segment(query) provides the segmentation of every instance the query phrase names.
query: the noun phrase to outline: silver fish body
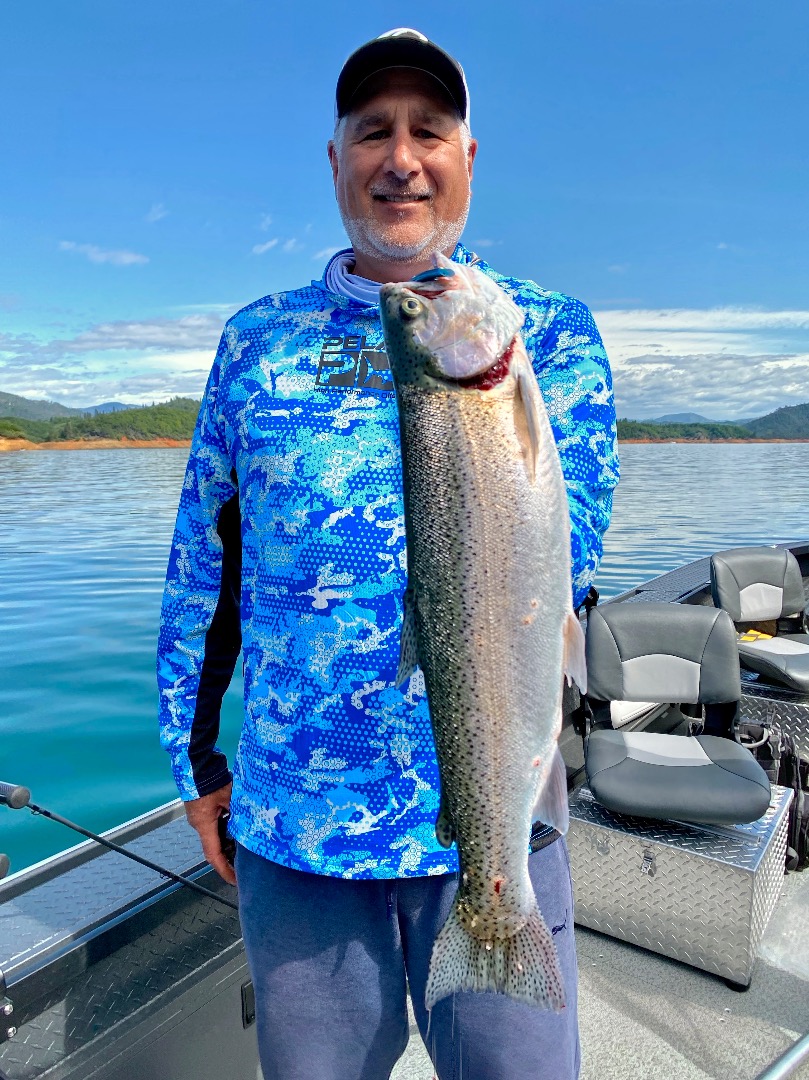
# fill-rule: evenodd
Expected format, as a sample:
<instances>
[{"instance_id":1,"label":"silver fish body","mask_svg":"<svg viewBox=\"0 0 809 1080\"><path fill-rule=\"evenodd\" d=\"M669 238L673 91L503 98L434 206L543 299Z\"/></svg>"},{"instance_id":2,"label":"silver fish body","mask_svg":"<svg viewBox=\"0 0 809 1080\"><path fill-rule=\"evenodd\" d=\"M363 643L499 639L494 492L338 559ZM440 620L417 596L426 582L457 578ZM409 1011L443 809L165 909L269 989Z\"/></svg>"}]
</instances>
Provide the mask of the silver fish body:
<instances>
[{"instance_id":1,"label":"silver fish body","mask_svg":"<svg viewBox=\"0 0 809 1080\"><path fill-rule=\"evenodd\" d=\"M472 354L473 381L447 378L429 347L430 304L453 302L452 291L433 294L427 285L383 286L382 305L387 350L398 397L404 474L408 570L402 675L418 661L424 673L441 777L442 801L436 828L441 843L457 842L461 873L455 905L435 944L427 990L427 1007L456 990L496 990L537 1005L558 1009L565 1003L553 939L538 910L528 873L529 835L534 814L563 829L567 826L564 770L557 749L566 653L579 650L581 633L571 607L569 511L564 481L547 413L521 338L516 334L503 357Z\"/></svg>"}]
</instances>

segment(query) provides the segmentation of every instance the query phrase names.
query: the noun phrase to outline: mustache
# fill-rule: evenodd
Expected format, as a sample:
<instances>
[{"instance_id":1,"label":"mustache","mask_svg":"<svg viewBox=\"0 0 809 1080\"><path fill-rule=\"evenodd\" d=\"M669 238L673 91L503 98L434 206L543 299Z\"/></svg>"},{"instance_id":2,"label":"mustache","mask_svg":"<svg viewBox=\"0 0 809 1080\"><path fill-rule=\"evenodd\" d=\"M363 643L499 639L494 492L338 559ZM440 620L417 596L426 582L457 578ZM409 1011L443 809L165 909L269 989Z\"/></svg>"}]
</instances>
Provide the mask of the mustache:
<instances>
[{"instance_id":1,"label":"mustache","mask_svg":"<svg viewBox=\"0 0 809 1080\"><path fill-rule=\"evenodd\" d=\"M430 187L422 188L412 188L404 185L399 187L387 186L375 186L368 190L370 194L373 198L386 198L390 197L407 198L433 198L434 192Z\"/></svg>"}]
</instances>

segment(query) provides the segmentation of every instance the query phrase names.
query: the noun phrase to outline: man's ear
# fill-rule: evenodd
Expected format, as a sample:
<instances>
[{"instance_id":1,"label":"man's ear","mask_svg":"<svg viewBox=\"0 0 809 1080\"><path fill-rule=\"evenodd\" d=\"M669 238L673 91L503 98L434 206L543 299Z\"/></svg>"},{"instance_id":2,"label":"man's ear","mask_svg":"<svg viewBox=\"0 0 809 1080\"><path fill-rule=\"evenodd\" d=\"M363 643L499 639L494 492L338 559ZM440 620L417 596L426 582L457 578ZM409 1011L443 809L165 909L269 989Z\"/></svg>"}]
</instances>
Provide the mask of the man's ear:
<instances>
[{"instance_id":1,"label":"man's ear","mask_svg":"<svg viewBox=\"0 0 809 1080\"><path fill-rule=\"evenodd\" d=\"M467 163L469 179L471 181L473 174L473 165L476 155L478 147L478 143L476 139L470 139L467 155Z\"/></svg>"},{"instance_id":2,"label":"man's ear","mask_svg":"<svg viewBox=\"0 0 809 1080\"><path fill-rule=\"evenodd\" d=\"M334 140L329 140L327 147L327 151L333 174L333 180L336 186L339 166L338 156Z\"/></svg>"}]
</instances>

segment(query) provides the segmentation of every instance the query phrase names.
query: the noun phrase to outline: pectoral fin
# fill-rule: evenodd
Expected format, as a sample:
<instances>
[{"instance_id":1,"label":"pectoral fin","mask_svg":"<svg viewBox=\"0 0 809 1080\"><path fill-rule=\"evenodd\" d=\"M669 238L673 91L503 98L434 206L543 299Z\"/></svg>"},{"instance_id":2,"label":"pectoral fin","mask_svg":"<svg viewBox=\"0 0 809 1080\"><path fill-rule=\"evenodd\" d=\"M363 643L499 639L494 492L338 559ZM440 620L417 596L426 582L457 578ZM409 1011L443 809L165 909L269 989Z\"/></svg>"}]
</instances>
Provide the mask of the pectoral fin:
<instances>
[{"instance_id":1,"label":"pectoral fin","mask_svg":"<svg viewBox=\"0 0 809 1080\"><path fill-rule=\"evenodd\" d=\"M404 596L404 613L401 637L399 662L395 681L397 687L402 686L411 676L419 665L417 646L415 611L415 592L409 584Z\"/></svg>"},{"instance_id":2,"label":"pectoral fin","mask_svg":"<svg viewBox=\"0 0 809 1080\"><path fill-rule=\"evenodd\" d=\"M525 428L521 434L526 445L526 461L529 477L532 483L536 480L540 446L540 420L536 396L539 392L534 375L526 360L520 357L515 359L511 366L516 378L517 399L515 403L520 407L524 418Z\"/></svg>"}]
</instances>

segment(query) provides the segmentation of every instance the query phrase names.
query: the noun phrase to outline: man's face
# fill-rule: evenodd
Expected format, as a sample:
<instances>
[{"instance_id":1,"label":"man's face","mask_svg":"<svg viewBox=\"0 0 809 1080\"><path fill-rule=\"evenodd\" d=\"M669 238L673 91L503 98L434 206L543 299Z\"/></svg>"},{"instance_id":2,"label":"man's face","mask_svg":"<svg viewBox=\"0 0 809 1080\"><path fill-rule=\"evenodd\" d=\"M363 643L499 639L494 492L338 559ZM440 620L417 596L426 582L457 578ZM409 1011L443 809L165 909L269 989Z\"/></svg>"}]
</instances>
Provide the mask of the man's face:
<instances>
[{"instance_id":1,"label":"man's face","mask_svg":"<svg viewBox=\"0 0 809 1080\"><path fill-rule=\"evenodd\" d=\"M441 251L451 251L460 237L468 213L472 169L477 143L464 137L460 117L435 80L424 73L408 69L392 69L377 76L368 93L346 117L339 155L333 141L329 145L338 207L355 250L382 261L409 261Z\"/></svg>"}]
</instances>

